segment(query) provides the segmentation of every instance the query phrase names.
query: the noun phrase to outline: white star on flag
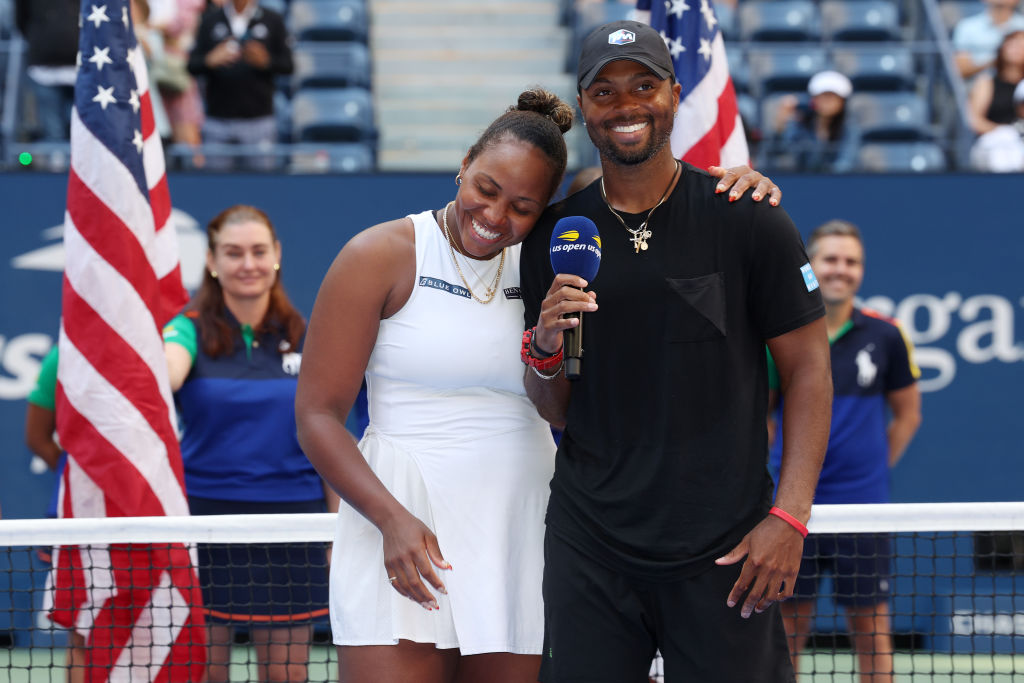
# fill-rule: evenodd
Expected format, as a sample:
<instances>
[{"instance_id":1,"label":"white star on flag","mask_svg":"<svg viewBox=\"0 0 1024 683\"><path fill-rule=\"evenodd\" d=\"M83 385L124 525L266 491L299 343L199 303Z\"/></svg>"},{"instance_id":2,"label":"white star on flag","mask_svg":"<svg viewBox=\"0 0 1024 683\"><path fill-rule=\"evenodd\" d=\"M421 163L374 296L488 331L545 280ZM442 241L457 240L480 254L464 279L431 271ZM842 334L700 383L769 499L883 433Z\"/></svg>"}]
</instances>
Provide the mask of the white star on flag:
<instances>
[{"instance_id":1,"label":"white star on flag","mask_svg":"<svg viewBox=\"0 0 1024 683\"><path fill-rule=\"evenodd\" d=\"M141 102L139 98L137 90L132 89L131 92L130 97L128 101L133 110L134 114L138 112L141 106Z\"/></svg>"},{"instance_id":2,"label":"white star on flag","mask_svg":"<svg viewBox=\"0 0 1024 683\"><path fill-rule=\"evenodd\" d=\"M702 55L706 60L710 60L712 55L712 50L710 41L701 37L700 42L700 46L697 52Z\"/></svg>"},{"instance_id":3,"label":"white star on flag","mask_svg":"<svg viewBox=\"0 0 1024 683\"><path fill-rule=\"evenodd\" d=\"M667 14L674 14L677 19L681 19L684 12L690 9L690 6L686 4L685 0L666 0L665 5Z\"/></svg>"},{"instance_id":4,"label":"white star on flag","mask_svg":"<svg viewBox=\"0 0 1024 683\"><path fill-rule=\"evenodd\" d=\"M127 30L129 27L129 12L127 7L122 7L122 23Z\"/></svg>"},{"instance_id":5,"label":"white star on flag","mask_svg":"<svg viewBox=\"0 0 1024 683\"><path fill-rule=\"evenodd\" d=\"M131 47L126 50L126 60L130 69L134 75L135 72L136 58L136 51L140 49L139 47Z\"/></svg>"},{"instance_id":6,"label":"white star on flag","mask_svg":"<svg viewBox=\"0 0 1024 683\"><path fill-rule=\"evenodd\" d=\"M686 51L686 49L682 42L682 38L680 37L669 38L665 37L665 41L668 48L673 59L677 58L682 53Z\"/></svg>"},{"instance_id":7,"label":"white star on flag","mask_svg":"<svg viewBox=\"0 0 1024 683\"><path fill-rule=\"evenodd\" d=\"M94 46L94 52L92 57L90 57L88 61L95 64L98 71L102 71L104 64L113 64L113 60L109 56L110 47L102 48Z\"/></svg>"},{"instance_id":8,"label":"white star on flag","mask_svg":"<svg viewBox=\"0 0 1024 683\"><path fill-rule=\"evenodd\" d=\"M707 24L709 29L715 26L717 22L714 12L708 0L701 0L701 8L700 10Z\"/></svg>"},{"instance_id":9,"label":"white star on flag","mask_svg":"<svg viewBox=\"0 0 1024 683\"><path fill-rule=\"evenodd\" d=\"M76 52L76 65L75 63L76 70L80 68L82 64L82 56L81 51L77 51L79 52Z\"/></svg>"},{"instance_id":10,"label":"white star on flag","mask_svg":"<svg viewBox=\"0 0 1024 683\"><path fill-rule=\"evenodd\" d=\"M107 5L102 5L98 7L96 5L92 5L92 11L88 17L86 17L86 21L90 21L94 23L95 27L98 29L101 23L110 21L106 14Z\"/></svg>"},{"instance_id":11,"label":"white star on flag","mask_svg":"<svg viewBox=\"0 0 1024 683\"><path fill-rule=\"evenodd\" d=\"M143 139L141 133L138 129L135 129L133 134L132 143L136 148L139 154L141 154L143 150L144 146Z\"/></svg>"},{"instance_id":12,"label":"white star on flag","mask_svg":"<svg viewBox=\"0 0 1024 683\"><path fill-rule=\"evenodd\" d=\"M105 88L97 85L98 91L97 95L92 98L92 101L99 103L104 111L106 110L108 104L116 103L116 99L113 95L114 87Z\"/></svg>"}]
</instances>

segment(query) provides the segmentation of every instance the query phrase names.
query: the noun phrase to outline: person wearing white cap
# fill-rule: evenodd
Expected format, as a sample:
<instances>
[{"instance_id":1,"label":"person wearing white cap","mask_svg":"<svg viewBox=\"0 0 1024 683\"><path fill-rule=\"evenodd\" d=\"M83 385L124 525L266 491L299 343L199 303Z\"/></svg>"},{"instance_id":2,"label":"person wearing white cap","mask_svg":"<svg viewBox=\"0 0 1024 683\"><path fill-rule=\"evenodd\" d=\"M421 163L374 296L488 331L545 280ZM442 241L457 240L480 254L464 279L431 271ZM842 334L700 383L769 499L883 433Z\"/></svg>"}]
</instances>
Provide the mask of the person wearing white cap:
<instances>
[{"instance_id":1,"label":"person wearing white cap","mask_svg":"<svg viewBox=\"0 0 1024 683\"><path fill-rule=\"evenodd\" d=\"M840 173L853 170L859 136L846 116L846 102L853 90L852 84L846 76L834 70L827 70L815 74L808 83L809 105L802 107L796 95L784 99L780 104L775 124L775 134L769 146L768 160L771 165L781 169Z\"/></svg>"}]
</instances>

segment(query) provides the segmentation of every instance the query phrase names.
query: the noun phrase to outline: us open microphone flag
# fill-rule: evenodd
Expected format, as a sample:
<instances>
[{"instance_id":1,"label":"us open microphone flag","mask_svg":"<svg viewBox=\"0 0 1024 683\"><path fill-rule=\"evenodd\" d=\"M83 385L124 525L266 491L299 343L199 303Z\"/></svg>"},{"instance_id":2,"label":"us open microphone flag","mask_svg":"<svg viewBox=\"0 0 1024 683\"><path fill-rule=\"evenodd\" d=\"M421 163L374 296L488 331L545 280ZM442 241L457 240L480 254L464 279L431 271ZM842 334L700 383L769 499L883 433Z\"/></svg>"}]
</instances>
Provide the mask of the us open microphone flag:
<instances>
[{"instance_id":1,"label":"us open microphone flag","mask_svg":"<svg viewBox=\"0 0 1024 683\"><path fill-rule=\"evenodd\" d=\"M674 155L702 169L710 165L731 166L749 164L749 153L732 82L729 75L724 43L711 0L638 0L637 9L650 10L650 25L658 30L668 47L673 60L677 79L682 87L671 142Z\"/></svg>"},{"instance_id":2,"label":"us open microphone flag","mask_svg":"<svg viewBox=\"0 0 1024 683\"><path fill-rule=\"evenodd\" d=\"M128 0L84 1L81 12L80 52L71 129L71 154L64 234L66 262L63 280L56 413L59 441L69 454L58 508L61 518L188 515L181 456L174 427L175 417L160 332L161 325L188 300L181 280L161 143L155 128L144 57L133 33ZM200 681L205 670L205 640L198 580L191 551L184 545L109 544L55 548L51 581L51 619L85 638L85 681Z\"/></svg>"}]
</instances>

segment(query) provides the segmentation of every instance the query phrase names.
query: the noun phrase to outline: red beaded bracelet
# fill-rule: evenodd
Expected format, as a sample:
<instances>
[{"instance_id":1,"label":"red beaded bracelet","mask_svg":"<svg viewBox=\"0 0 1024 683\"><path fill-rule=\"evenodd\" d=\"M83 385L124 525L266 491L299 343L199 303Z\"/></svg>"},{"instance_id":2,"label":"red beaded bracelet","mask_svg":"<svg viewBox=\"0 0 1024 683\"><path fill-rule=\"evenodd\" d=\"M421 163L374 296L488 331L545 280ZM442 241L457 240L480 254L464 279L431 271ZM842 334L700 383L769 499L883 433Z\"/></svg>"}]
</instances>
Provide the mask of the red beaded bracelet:
<instances>
[{"instance_id":1,"label":"red beaded bracelet","mask_svg":"<svg viewBox=\"0 0 1024 683\"><path fill-rule=\"evenodd\" d=\"M553 355L543 358L537 358L534 354L532 340L536 330L536 326L525 331L522 338L521 359L523 363L538 370L549 370L558 366L563 362L563 351L561 348Z\"/></svg>"},{"instance_id":2,"label":"red beaded bracelet","mask_svg":"<svg viewBox=\"0 0 1024 683\"><path fill-rule=\"evenodd\" d=\"M769 514L776 516L789 524L800 533L802 537L806 538L808 534L808 528L796 518L785 511L777 507L770 507Z\"/></svg>"}]
</instances>

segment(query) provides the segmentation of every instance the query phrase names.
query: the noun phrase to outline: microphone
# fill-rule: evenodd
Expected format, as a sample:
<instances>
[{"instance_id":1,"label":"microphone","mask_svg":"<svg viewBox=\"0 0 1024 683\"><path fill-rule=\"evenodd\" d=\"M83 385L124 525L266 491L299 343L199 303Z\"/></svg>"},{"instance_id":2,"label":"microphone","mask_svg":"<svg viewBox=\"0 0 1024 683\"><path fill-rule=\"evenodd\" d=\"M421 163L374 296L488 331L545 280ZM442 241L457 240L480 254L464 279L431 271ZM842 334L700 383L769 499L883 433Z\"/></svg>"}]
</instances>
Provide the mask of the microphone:
<instances>
[{"instance_id":1,"label":"microphone","mask_svg":"<svg viewBox=\"0 0 1024 683\"><path fill-rule=\"evenodd\" d=\"M583 216L568 216L557 221L553 229L550 245L550 258L553 272L577 275L590 283L597 273L601 257L601 239L595 224L591 219ZM569 379L577 379L581 376L583 351L582 346L582 333L583 317L578 313L571 313L564 316L579 318L580 324L563 332L563 348L565 367L565 376Z\"/></svg>"}]
</instances>

